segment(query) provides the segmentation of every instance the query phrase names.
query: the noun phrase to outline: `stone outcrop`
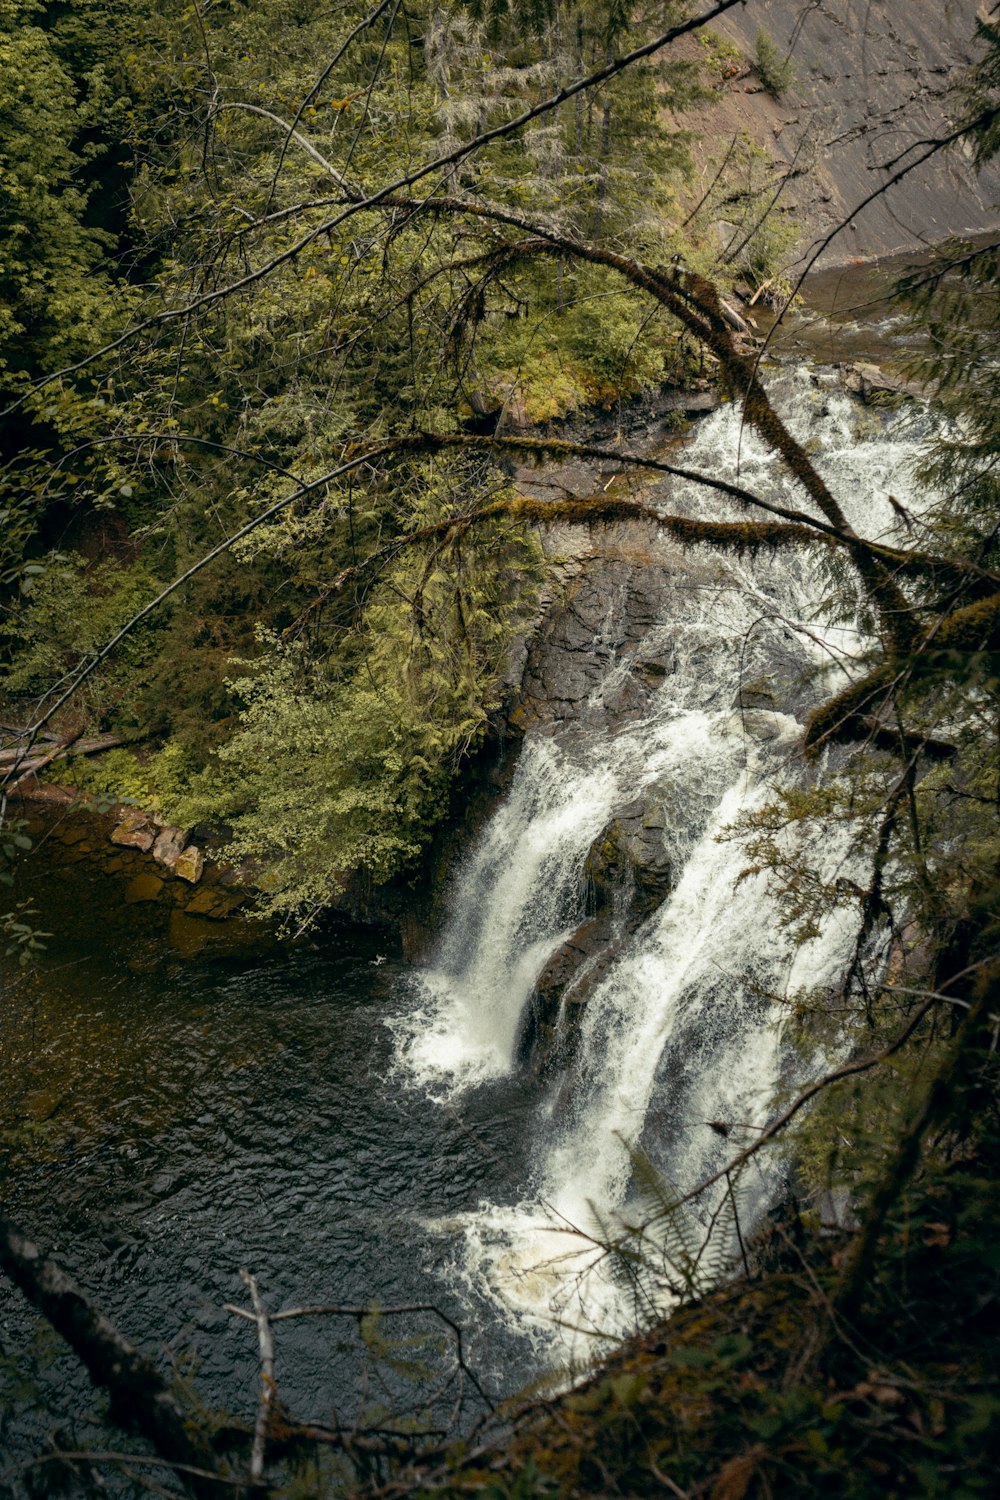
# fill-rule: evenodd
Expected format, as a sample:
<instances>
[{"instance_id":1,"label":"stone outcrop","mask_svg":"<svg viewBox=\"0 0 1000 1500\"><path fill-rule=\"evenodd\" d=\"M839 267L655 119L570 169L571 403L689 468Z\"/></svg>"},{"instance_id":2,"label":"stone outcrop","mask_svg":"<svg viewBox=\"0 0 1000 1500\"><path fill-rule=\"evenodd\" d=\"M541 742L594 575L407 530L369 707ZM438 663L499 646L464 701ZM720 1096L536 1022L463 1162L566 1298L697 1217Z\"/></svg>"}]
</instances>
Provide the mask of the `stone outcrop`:
<instances>
[{"instance_id":1,"label":"stone outcrop","mask_svg":"<svg viewBox=\"0 0 1000 1500\"><path fill-rule=\"evenodd\" d=\"M657 787L620 810L593 843L584 865L588 905L593 911L552 954L537 979L522 1020L517 1046L520 1061L532 1064L542 1077L572 1061L580 1012L610 968L622 942L667 899L672 885L671 864L666 845L667 807Z\"/></svg>"},{"instance_id":2,"label":"stone outcrop","mask_svg":"<svg viewBox=\"0 0 1000 1500\"><path fill-rule=\"evenodd\" d=\"M110 842L120 847L130 848L151 855L156 862L167 870L192 884L200 880L204 867L204 858L200 851L188 845L189 831L165 823L157 816L131 804L120 804L114 812L114 823L109 836Z\"/></svg>"},{"instance_id":3,"label":"stone outcrop","mask_svg":"<svg viewBox=\"0 0 1000 1500\"><path fill-rule=\"evenodd\" d=\"M669 893L672 885L671 864L665 841L668 811L655 788L621 809L594 842L584 866L584 873L598 909L611 909L631 929L657 908Z\"/></svg>"},{"instance_id":4,"label":"stone outcrop","mask_svg":"<svg viewBox=\"0 0 1000 1500\"><path fill-rule=\"evenodd\" d=\"M674 670L670 648L639 651L656 622L662 618L671 583L661 558L654 557L654 541L647 527L616 527L599 552L592 547L576 561L576 569L565 585L561 601L551 609L528 648L521 686L507 716L513 730L552 729L569 720L591 725L610 720L620 724L638 716ZM611 659L618 659L629 666L614 686L600 690Z\"/></svg>"},{"instance_id":5,"label":"stone outcrop","mask_svg":"<svg viewBox=\"0 0 1000 1500\"><path fill-rule=\"evenodd\" d=\"M557 1067L564 1067L570 1060L576 1027L565 1023L566 1008L584 1005L614 959L619 932L610 912L606 911L587 919L555 950L540 973L521 1019L516 1046L517 1058L524 1064L531 1064L543 1078Z\"/></svg>"},{"instance_id":6,"label":"stone outcrop","mask_svg":"<svg viewBox=\"0 0 1000 1500\"><path fill-rule=\"evenodd\" d=\"M154 859L168 869L174 869L185 848L188 838L188 832L170 825L165 825L159 829L152 850Z\"/></svg>"},{"instance_id":7,"label":"stone outcrop","mask_svg":"<svg viewBox=\"0 0 1000 1500\"><path fill-rule=\"evenodd\" d=\"M191 884L196 884L201 878L204 871L205 863L204 856L198 848L192 845L187 847L177 858L173 865L173 874Z\"/></svg>"},{"instance_id":8,"label":"stone outcrop","mask_svg":"<svg viewBox=\"0 0 1000 1500\"><path fill-rule=\"evenodd\" d=\"M841 380L846 391L859 397L864 404L874 406L895 405L904 400L926 400L930 394L923 384L894 375L880 365L864 362L857 362L841 368Z\"/></svg>"},{"instance_id":9,"label":"stone outcrop","mask_svg":"<svg viewBox=\"0 0 1000 1500\"><path fill-rule=\"evenodd\" d=\"M137 807L124 806L119 809L117 821L110 834L110 841L119 846L137 849L145 854L152 850L157 833L156 825L152 817Z\"/></svg>"},{"instance_id":10,"label":"stone outcrop","mask_svg":"<svg viewBox=\"0 0 1000 1500\"><path fill-rule=\"evenodd\" d=\"M620 809L594 841L584 864L588 907L592 912L550 956L536 982L519 1031L518 1054L522 1062L531 1063L542 1076L568 1065L573 1055L579 1014L610 967L622 943L662 904L672 889L672 867L667 845L669 787L653 785L641 796Z\"/></svg>"}]
</instances>

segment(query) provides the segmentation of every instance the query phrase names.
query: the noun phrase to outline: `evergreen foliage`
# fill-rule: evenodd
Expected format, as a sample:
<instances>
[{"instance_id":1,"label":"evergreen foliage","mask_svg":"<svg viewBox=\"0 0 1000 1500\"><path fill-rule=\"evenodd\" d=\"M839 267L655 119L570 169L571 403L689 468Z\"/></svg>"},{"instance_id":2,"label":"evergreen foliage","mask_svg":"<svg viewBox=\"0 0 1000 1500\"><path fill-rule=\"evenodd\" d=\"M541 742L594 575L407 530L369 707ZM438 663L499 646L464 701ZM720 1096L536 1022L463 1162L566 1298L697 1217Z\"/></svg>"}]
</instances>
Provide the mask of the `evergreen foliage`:
<instances>
[{"instance_id":1,"label":"evergreen foliage","mask_svg":"<svg viewBox=\"0 0 1000 1500\"><path fill-rule=\"evenodd\" d=\"M762 27L757 32L755 43L755 63L758 75L765 87L776 99L780 99L795 82L795 68L790 56L783 55L769 32Z\"/></svg>"},{"instance_id":2,"label":"evergreen foliage","mask_svg":"<svg viewBox=\"0 0 1000 1500\"><path fill-rule=\"evenodd\" d=\"M8 581L0 687L16 710L129 611L284 493L290 473L306 483L335 467L361 432L371 443L424 426L455 432L475 420L555 420L587 404L615 405L684 362L676 333L597 270L496 249L491 227L372 213L320 233L348 184L391 180L417 158L455 149L630 43L630 8L600 4L481 15L464 7L288 8L262 0L203 14L165 3L146 16L95 10L93 45L79 53L77 93L60 86L63 113L39 175L77 226L61 238L89 302L32 335L29 376L52 370L108 335L152 315L155 324L113 358L31 394L33 448L19 431L1 498L9 520L0 561ZM234 854L275 870L269 905L293 918L355 873L384 880L415 854L447 804L446 787L487 724L507 646L538 579L536 547L513 521L426 546L361 585L336 586L380 541L483 499L506 481L493 462L420 471L382 466L322 489L177 595L77 700L90 728L145 734L150 755L171 746L191 777L167 811L235 822ZM701 95L696 63L637 66L596 95L472 156L445 176L445 188L666 257L688 159L688 136L667 123L665 105L681 110ZM129 219L113 225L140 277L106 262L113 227L89 224L90 188L63 192L64 177L82 178L117 130ZM194 299L275 262L269 274L181 319L173 316ZM18 44L58 65L47 35L22 11ZM278 787L255 770L254 737L264 735L284 768ZM106 787L129 796L136 780L119 756L107 770ZM303 722L325 725L319 758L304 755ZM682 8L662 2L640 24L669 24ZM13 141L27 174L36 149L28 136ZM113 66L108 48L128 24L130 40Z\"/></svg>"},{"instance_id":3,"label":"evergreen foliage","mask_svg":"<svg viewBox=\"0 0 1000 1500\"><path fill-rule=\"evenodd\" d=\"M295 494L210 574L198 573L87 685L76 706L91 727L126 727L145 736L146 763L130 752L105 762L103 787L158 803L171 818L229 818L232 856L258 876L266 908L297 932L352 879L382 882L410 867L445 808L452 779L499 700L504 657L541 577L540 555L503 462L457 442L472 426L558 419L589 402L609 406L681 367L693 343L718 361L719 379L799 481L808 507L727 531L667 518L676 536L698 545L797 545L810 533L830 560L828 611L871 637L861 677L815 706L806 728L804 779L728 831L784 892L784 922L806 944L838 908L859 922L858 950L838 993L808 988L788 998L788 1031L806 1057L833 1041L851 1060L734 1157L736 1175L794 1117L795 1188L814 1204L852 1198L862 1221L849 1229L791 1209L741 1280L709 1294L723 1252L696 1241L697 1217L636 1160L647 1216L613 1247L646 1306L657 1281L692 1304L558 1404L524 1417L501 1450L436 1456L426 1483L438 1493L579 1494L707 1493L717 1500L777 1494L988 1496L996 1475L997 1014L1000 841L1000 576L996 570L998 245L952 245L900 289L929 348L918 370L960 425L928 451L924 473L942 499L883 538L858 537L810 457L778 418L708 273L718 258L704 223L740 204L733 269L769 280L782 233L758 214L762 189L749 146L681 231L688 139L665 122L700 97L698 66L677 60L637 68L469 154L462 147L626 47L639 14L622 4L329 7L264 0L195 12L166 2L147 17L84 2L46 10L4 0L0 58L18 70L4 159L12 190L1 226L7 382L15 396L104 337L120 345L29 394L27 434L3 427L3 689L15 713L213 546ZM986 58L965 85L964 118L980 162L997 153L998 27L980 24ZM94 165L112 134L130 151L128 225L99 208ZM855 872L824 879L816 852L834 825L850 828ZM775 96L791 86L791 65L760 32L757 71ZM454 157L440 173L359 208L371 186L408 178L440 154ZM30 913L5 915L3 940L31 951ZM135 43L113 67L113 41L127 22ZM5 826L4 865L19 855L21 832ZM130 275L107 260L127 240ZM661 25L684 7L654 6Z\"/></svg>"}]
</instances>

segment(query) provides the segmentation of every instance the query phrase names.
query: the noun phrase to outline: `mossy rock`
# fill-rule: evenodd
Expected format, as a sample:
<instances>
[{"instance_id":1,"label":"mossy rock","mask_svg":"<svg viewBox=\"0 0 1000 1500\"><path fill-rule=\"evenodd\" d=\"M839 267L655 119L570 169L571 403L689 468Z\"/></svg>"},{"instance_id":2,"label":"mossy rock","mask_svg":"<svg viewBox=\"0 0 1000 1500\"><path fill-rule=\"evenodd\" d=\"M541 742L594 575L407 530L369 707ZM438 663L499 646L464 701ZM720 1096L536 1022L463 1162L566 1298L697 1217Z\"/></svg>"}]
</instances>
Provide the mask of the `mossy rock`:
<instances>
[{"instance_id":1,"label":"mossy rock","mask_svg":"<svg viewBox=\"0 0 1000 1500\"><path fill-rule=\"evenodd\" d=\"M662 800L639 801L625 809L603 829L589 851L583 868L589 897L597 911L612 910L631 927L656 909L672 889L672 869L664 838L670 814Z\"/></svg>"}]
</instances>

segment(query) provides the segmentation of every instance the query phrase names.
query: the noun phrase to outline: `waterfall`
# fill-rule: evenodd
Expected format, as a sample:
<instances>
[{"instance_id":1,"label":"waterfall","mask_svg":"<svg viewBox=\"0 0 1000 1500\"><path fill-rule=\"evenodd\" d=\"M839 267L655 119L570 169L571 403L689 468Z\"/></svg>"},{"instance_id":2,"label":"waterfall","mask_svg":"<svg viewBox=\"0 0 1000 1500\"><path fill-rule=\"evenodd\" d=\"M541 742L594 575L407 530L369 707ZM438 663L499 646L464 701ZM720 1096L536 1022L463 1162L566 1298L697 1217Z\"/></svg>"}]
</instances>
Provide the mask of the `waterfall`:
<instances>
[{"instance_id":1,"label":"waterfall","mask_svg":"<svg viewBox=\"0 0 1000 1500\"><path fill-rule=\"evenodd\" d=\"M492 1299L514 1325L568 1354L581 1353L582 1334L621 1335L635 1315L627 1290L587 1234L628 1212L635 1152L639 1147L673 1187L686 1191L725 1163L735 1149L717 1123L737 1122L743 1142L765 1123L787 1074L780 999L808 986L835 986L851 957L857 921L833 912L810 942L798 943L781 923L775 890L766 874L746 875L746 851L724 831L800 774L796 712L838 686L862 642L852 626L823 626L821 602L830 585L816 560L798 552L750 563L663 548L660 614L627 649L613 615L628 608L628 598L613 599L596 684L572 716L526 737L509 793L459 873L451 913L433 962L418 978L412 1008L394 1020L400 1066L411 1080L444 1101L512 1072L520 1018L541 969L587 912L583 867L592 845L622 806L653 790L668 809L662 836L674 878L667 900L626 934L582 1009L571 1072L538 1110L535 1178L523 1202L486 1202L464 1222L460 1271L469 1289ZM870 536L890 534L895 518L887 496L918 509L910 467L928 433L927 413L913 408L875 418L842 394L834 378L801 370L776 379L773 396L858 529ZM731 407L702 421L684 454L687 467L733 477L764 496L802 505L793 483ZM643 710L623 723L607 706L639 662L668 657L671 668ZM646 500L702 517L733 518L737 513L702 489L669 481L646 488ZM748 1226L777 1190L774 1166L754 1170L740 1186ZM847 827L820 850L824 876L858 878ZM780 679L788 700L745 713L739 706L741 682Z\"/></svg>"}]
</instances>

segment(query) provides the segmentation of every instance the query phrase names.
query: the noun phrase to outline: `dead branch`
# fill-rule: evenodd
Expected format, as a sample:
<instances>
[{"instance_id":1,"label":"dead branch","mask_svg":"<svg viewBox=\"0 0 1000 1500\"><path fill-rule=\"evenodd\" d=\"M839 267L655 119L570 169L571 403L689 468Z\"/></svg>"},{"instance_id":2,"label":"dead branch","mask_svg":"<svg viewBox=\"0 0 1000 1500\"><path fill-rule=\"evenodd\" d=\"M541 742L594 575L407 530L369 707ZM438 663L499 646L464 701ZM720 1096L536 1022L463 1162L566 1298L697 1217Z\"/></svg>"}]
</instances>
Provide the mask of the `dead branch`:
<instances>
[{"instance_id":1,"label":"dead branch","mask_svg":"<svg viewBox=\"0 0 1000 1500\"><path fill-rule=\"evenodd\" d=\"M259 1482L263 1477L266 1442L276 1388L274 1376L274 1345L267 1312L259 1293L256 1280L245 1268L240 1270L240 1276L247 1287L251 1298L258 1334L261 1374L260 1394L251 1456L250 1477L253 1482Z\"/></svg>"},{"instance_id":2,"label":"dead branch","mask_svg":"<svg viewBox=\"0 0 1000 1500\"><path fill-rule=\"evenodd\" d=\"M561 440L421 432L399 436L354 455L316 479L302 483L208 551L127 621L101 649L91 655L57 698L26 732L33 737L46 727L86 681L136 627L196 575L240 541L296 503L323 490L348 473L391 455L443 449L507 448L539 454L566 454L623 464L673 476L700 485L808 529L819 539L829 538L847 549L863 577L886 576L887 569L926 573L928 567L945 566L945 561L862 540L848 526L768 501L741 486L658 460ZM671 521L633 502L608 501L609 514L602 516L595 503L592 520L635 519L640 513L666 527ZM954 617L959 624L984 606L991 619L1000 603L1000 592ZM895 583L890 587L901 617L910 613ZM427 529L398 538L400 548L431 533ZM677 528L688 527L688 539L694 540L693 530L699 523L676 517ZM525 520L532 507L544 504L523 499L519 503ZM555 502L548 505L548 517L560 520ZM468 518L456 517L441 526L467 524ZM495 502L497 514L512 508L509 502ZM720 540L717 530L704 540ZM957 624L950 634L957 638L961 633ZM949 636L947 646L959 644Z\"/></svg>"},{"instance_id":3,"label":"dead branch","mask_svg":"<svg viewBox=\"0 0 1000 1500\"><path fill-rule=\"evenodd\" d=\"M421 1313L433 1315L449 1329L455 1342L457 1364L488 1408L494 1410L494 1404L465 1360L462 1327L433 1303L415 1303L383 1307L368 1305L319 1304L287 1309L270 1315L270 1323L275 1323L294 1318L324 1316L348 1317L357 1320L373 1317L394 1316ZM252 1318L252 1314L231 1304L226 1304L226 1309L245 1318Z\"/></svg>"},{"instance_id":4,"label":"dead branch","mask_svg":"<svg viewBox=\"0 0 1000 1500\"><path fill-rule=\"evenodd\" d=\"M16 793L31 776L44 768L74 745L82 736L82 727L71 735L60 741L44 755L34 760L28 759L30 752L27 744L14 754L10 767L0 783L8 795Z\"/></svg>"},{"instance_id":5,"label":"dead branch","mask_svg":"<svg viewBox=\"0 0 1000 1500\"><path fill-rule=\"evenodd\" d=\"M99 754L109 749L116 748L124 744L125 740L123 736L114 734L105 734L88 739L72 737L59 741L45 756L19 766L19 758L25 755L24 747L8 750L0 750L0 767L4 768L11 767L28 771L35 770L64 754L71 748L74 754L87 755Z\"/></svg>"},{"instance_id":6,"label":"dead branch","mask_svg":"<svg viewBox=\"0 0 1000 1500\"><path fill-rule=\"evenodd\" d=\"M930 997L914 1013L904 1028L888 1046L879 1052L855 1060L829 1072L807 1086L785 1110L763 1130L757 1139L716 1172L703 1180L692 1189L676 1200L675 1208L692 1201L730 1174L739 1171L766 1144L775 1138L808 1103L827 1088L840 1081L869 1071L885 1062L899 1051L911 1037L924 1017L936 1002L936 997Z\"/></svg>"},{"instance_id":7,"label":"dead branch","mask_svg":"<svg viewBox=\"0 0 1000 1500\"><path fill-rule=\"evenodd\" d=\"M45 754L31 759L28 744L18 750L0 753L0 787L5 798L18 793L32 777L56 760L72 751L84 755L97 754L125 743L124 736L109 734L87 742L79 738L81 730L59 742Z\"/></svg>"}]
</instances>

